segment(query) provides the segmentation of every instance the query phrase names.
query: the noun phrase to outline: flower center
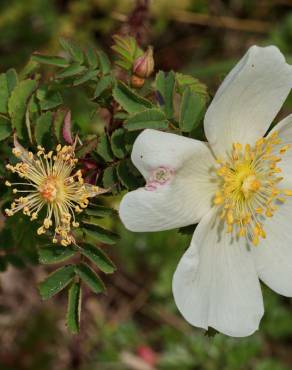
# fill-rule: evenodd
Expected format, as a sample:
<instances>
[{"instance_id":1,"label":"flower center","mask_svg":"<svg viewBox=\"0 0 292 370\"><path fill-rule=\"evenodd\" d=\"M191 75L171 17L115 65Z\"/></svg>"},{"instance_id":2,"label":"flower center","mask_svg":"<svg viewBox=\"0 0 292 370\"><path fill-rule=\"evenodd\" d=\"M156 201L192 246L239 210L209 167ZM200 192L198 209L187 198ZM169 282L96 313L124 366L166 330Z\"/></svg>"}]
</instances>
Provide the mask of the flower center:
<instances>
[{"instance_id":1,"label":"flower center","mask_svg":"<svg viewBox=\"0 0 292 370\"><path fill-rule=\"evenodd\" d=\"M42 198L47 202L51 203L55 201L60 194L62 189L61 190L60 184L57 179L53 176L48 176L42 183L39 187L38 189Z\"/></svg>"},{"instance_id":2,"label":"flower center","mask_svg":"<svg viewBox=\"0 0 292 370\"><path fill-rule=\"evenodd\" d=\"M227 226L227 232L231 233L235 231L237 237L244 236L255 245L259 244L259 239L266 237L263 224L266 217L272 217L279 205L285 201L285 196L292 196L292 190L280 190L278 184L283 178L279 176L281 169L276 165L281 161L281 157L290 147L290 145L281 145L281 140L275 132L267 138L262 138L258 140L253 148L248 144L244 147L239 143L234 143L231 154L226 162L218 160L219 167L217 173L219 180L219 189L216 193L214 199L214 204L219 207L221 213L220 216Z\"/></svg>"}]
</instances>

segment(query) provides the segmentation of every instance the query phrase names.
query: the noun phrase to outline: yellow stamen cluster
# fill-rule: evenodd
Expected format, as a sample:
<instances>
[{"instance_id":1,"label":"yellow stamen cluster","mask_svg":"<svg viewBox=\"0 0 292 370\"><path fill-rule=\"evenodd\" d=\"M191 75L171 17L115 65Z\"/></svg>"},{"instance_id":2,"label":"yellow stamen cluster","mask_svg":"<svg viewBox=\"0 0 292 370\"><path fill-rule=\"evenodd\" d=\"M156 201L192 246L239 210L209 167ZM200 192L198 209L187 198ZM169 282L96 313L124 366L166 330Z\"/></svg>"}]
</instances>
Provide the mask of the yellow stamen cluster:
<instances>
[{"instance_id":1,"label":"yellow stamen cluster","mask_svg":"<svg viewBox=\"0 0 292 370\"><path fill-rule=\"evenodd\" d=\"M285 154L291 145L281 145L281 140L278 136L277 132L275 132L267 138L262 138L258 140L253 148L248 144L244 147L239 143L234 143L231 154L226 162L218 160L219 166L217 173L219 177L219 189L216 193L214 199L214 204L219 207L221 219L227 224L227 232L231 233L235 232L237 237L245 237L255 245L258 245L260 238L265 238L266 234L263 227L264 221L267 217L272 217L279 205L285 201L285 196L292 196L292 190L283 190L279 188L278 183L283 179L280 175L282 169L277 166L281 160L281 156Z\"/></svg>"},{"instance_id":2,"label":"yellow stamen cluster","mask_svg":"<svg viewBox=\"0 0 292 370\"><path fill-rule=\"evenodd\" d=\"M5 210L7 215L10 216L21 210L25 215L29 216L32 221L37 219L42 208L46 207L47 211L41 227L36 231L39 235L43 234L54 225L54 231L53 242L57 244L58 240L63 246L69 245L75 241L71 231L71 227L78 227L79 223L75 219L75 213L79 213L88 206L89 202L88 198L95 196L106 191L95 186L85 184L80 169L73 174L73 170L79 160L75 158L74 149L72 146L64 146L58 145L55 152L51 151L46 153L43 147L38 146L38 151L35 157L32 152L28 152L18 144L13 150L14 155L22 160L15 165L7 164L7 169L23 178L26 182L15 183L5 182L8 187L19 186L28 186L27 190L13 188L13 193L27 194L14 200L10 209Z\"/></svg>"}]
</instances>

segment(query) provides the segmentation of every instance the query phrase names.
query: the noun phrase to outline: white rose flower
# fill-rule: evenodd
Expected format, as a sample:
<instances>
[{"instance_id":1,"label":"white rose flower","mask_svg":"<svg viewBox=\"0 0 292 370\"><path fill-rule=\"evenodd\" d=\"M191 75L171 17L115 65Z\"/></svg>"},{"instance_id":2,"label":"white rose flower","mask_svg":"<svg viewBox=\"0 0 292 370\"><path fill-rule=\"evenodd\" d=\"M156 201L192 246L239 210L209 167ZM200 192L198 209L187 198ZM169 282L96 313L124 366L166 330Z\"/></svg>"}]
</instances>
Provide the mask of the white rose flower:
<instances>
[{"instance_id":1,"label":"white rose flower","mask_svg":"<svg viewBox=\"0 0 292 370\"><path fill-rule=\"evenodd\" d=\"M257 330L264 311L263 302L259 279L276 292L288 297L292 297L292 199L292 148L292 114L282 121L264 138L266 132L288 95L292 86L292 66L288 65L280 51L275 46L263 47L253 46L227 76L220 87L206 113L204 127L208 143L172 134L147 129L140 134L133 147L132 161L145 178L146 186L127 194L120 204L120 217L129 230L139 232L165 230L198 223L189 248L180 261L173 278L173 294L178 308L189 324L206 329L210 326L227 335L238 337L248 336Z\"/></svg>"}]
</instances>

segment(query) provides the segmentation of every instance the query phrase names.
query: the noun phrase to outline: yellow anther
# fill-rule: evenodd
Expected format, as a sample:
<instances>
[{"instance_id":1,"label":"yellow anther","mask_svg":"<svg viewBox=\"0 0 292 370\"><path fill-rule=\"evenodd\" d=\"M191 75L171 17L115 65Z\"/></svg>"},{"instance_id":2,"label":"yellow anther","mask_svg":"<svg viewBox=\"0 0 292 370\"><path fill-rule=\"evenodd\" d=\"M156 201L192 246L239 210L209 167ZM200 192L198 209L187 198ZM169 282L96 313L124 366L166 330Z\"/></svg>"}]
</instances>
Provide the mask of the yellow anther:
<instances>
[{"instance_id":1,"label":"yellow anther","mask_svg":"<svg viewBox=\"0 0 292 370\"><path fill-rule=\"evenodd\" d=\"M13 147L12 152L16 157L20 157L21 155L21 151L19 149L15 148L14 149Z\"/></svg>"},{"instance_id":2,"label":"yellow anther","mask_svg":"<svg viewBox=\"0 0 292 370\"><path fill-rule=\"evenodd\" d=\"M227 233L231 233L233 230L233 224L227 224Z\"/></svg>"},{"instance_id":3,"label":"yellow anther","mask_svg":"<svg viewBox=\"0 0 292 370\"><path fill-rule=\"evenodd\" d=\"M48 228L52 225L52 221L50 219L46 218L45 218L43 224L43 225L46 229L50 229Z\"/></svg>"},{"instance_id":4,"label":"yellow anther","mask_svg":"<svg viewBox=\"0 0 292 370\"><path fill-rule=\"evenodd\" d=\"M5 181L5 184L7 187L11 187L12 185L9 181Z\"/></svg>"},{"instance_id":5,"label":"yellow anther","mask_svg":"<svg viewBox=\"0 0 292 370\"><path fill-rule=\"evenodd\" d=\"M277 196L280 192L278 189L274 188L272 188L272 192L271 190L272 196Z\"/></svg>"},{"instance_id":6,"label":"yellow anther","mask_svg":"<svg viewBox=\"0 0 292 370\"><path fill-rule=\"evenodd\" d=\"M234 219L233 214L231 210L230 209L227 213L226 218L228 224L231 225L234 223Z\"/></svg>"},{"instance_id":7,"label":"yellow anther","mask_svg":"<svg viewBox=\"0 0 292 370\"><path fill-rule=\"evenodd\" d=\"M285 154L287 150L291 148L291 145L289 144L287 144L283 146L279 151L279 153L283 155L284 154Z\"/></svg>"},{"instance_id":8,"label":"yellow anther","mask_svg":"<svg viewBox=\"0 0 292 370\"><path fill-rule=\"evenodd\" d=\"M272 217L273 215L273 213L271 209L267 209L265 213L266 216L268 217Z\"/></svg>"},{"instance_id":9,"label":"yellow anther","mask_svg":"<svg viewBox=\"0 0 292 370\"><path fill-rule=\"evenodd\" d=\"M14 213L13 212L11 209L5 209L5 212L7 216L13 216Z\"/></svg>"},{"instance_id":10,"label":"yellow anther","mask_svg":"<svg viewBox=\"0 0 292 370\"><path fill-rule=\"evenodd\" d=\"M45 230L43 226L39 227L37 230L37 234L40 235L44 234L45 232Z\"/></svg>"},{"instance_id":11,"label":"yellow anther","mask_svg":"<svg viewBox=\"0 0 292 370\"><path fill-rule=\"evenodd\" d=\"M246 229L243 227L241 227L238 234L241 238L242 237L246 235Z\"/></svg>"},{"instance_id":12,"label":"yellow anther","mask_svg":"<svg viewBox=\"0 0 292 370\"><path fill-rule=\"evenodd\" d=\"M255 235L252 240L252 242L254 246L258 246L259 242L259 238L258 235Z\"/></svg>"}]
</instances>

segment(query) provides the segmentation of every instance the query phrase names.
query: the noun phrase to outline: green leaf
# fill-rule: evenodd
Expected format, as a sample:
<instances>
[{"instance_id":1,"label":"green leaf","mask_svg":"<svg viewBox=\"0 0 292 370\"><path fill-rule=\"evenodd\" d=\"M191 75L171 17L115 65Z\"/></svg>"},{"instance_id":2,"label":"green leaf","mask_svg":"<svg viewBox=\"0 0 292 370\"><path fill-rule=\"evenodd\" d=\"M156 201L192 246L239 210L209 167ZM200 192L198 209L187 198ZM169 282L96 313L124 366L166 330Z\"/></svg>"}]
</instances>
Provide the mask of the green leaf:
<instances>
[{"instance_id":1,"label":"green leaf","mask_svg":"<svg viewBox=\"0 0 292 370\"><path fill-rule=\"evenodd\" d=\"M91 80L96 80L98 72L97 70L89 70L86 72L78 78L74 80L74 81L73 85L76 86L80 85Z\"/></svg>"},{"instance_id":2,"label":"green leaf","mask_svg":"<svg viewBox=\"0 0 292 370\"><path fill-rule=\"evenodd\" d=\"M67 60L61 57L55 56L50 56L38 54L33 54L31 58L32 61L42 64L50 65L60 67L67 67L69 64Z\"/></svg>"},{"instance_id":3,"label":"green leaf","mask_svg":"<svg viewBox=\"0 0 292 370\"><path fill-rule=\"evenodd\" d=\"M87 284L87 285L93 292L97 294L100 293L105 290L105 287L102 281L98 276L87 264L83 263L81 263L75 267L76 274L78 274L82 281Z\"/></svg>"},{"instance_id":4,"label":"green leaf","mask_svg":"<svg viewBox=\"0 0 292 370\"><path fill-rule=\"evenodd\" d=\"M86 51L86 57L88 64L92 69L96 69L98 66L98 59L97 55L96 50L93 46L89 46Z\"/></svg>"},{"instance_id":5,"label":"green leaf","mask_svg":"<svg viewBox=\"0 0 292 370\"><path fill-rule=\"evenodd\" d=\"M55 108L63 103L63 100L61 94L57 91L49 90L47 86L41 86L37 91L36 95L39 100L40 100L40 104L41 110L47 110Z\"/></svg>"},{"instance_id":6,"label":"green leaf","mask_svg":"<svg viewBox=\"0 0 292 370\"><path fill-rule=\"evenodd\" d=\"M21 139L23 139L24 119L26 111L28 101L30 97L34 91L36 89L37 85L36 81L32 80L25 80L20 82L14 89L8 102L8 108L13 128L16 128L17 136Z\"/></svg>"},{"instance_id":7,"label":"green leaf","mask_svg":"<svg viewBox=\"0 0 292 370\"><path fill-rule=\"evenodd\" d=\"M65 266L58 269L49 275L46 280L42 282L39 286L39 290L41 295L44 300L51 298L51 297L59 292L63 289L71 282L75 275L74 266L72 265L68 265L70 266Z\"/></svg>"},{"instance_id":8,"label":"green leaf","mask_svg":"<svg viewBox=\"0 0 292 370\"><path fill-rule=\"evenodd\" d=\"M126 149L129 154L132 152L133 145L137 138L140 133L139 131L127 131L125 137L125 145Z\"/></svg>"},{"instance_id":9,"label":"green leaf","mask_svg":"<svg viewBox=\"0 0 292 370\"><path fill-rule=\"evenodd\" d=\"M130 131L137 130L146 129L144 128L163 129L167 129L168 127L168 122L166 118L164 113L160 110L155 108L151 109L148 109L130 116L126 122L125 123L124 127Z\"/></svg>"},{"instance_id":10,"label":"green leaf","mask_svg":"<svg viewBox=\"0 0 292 370\"><path fill-rule=\"evenodd\" d=\"M82 49L74 42L70 40L64 38L60 38L60 40L59 40L61 45L69 54L73 60L74 61L80 63L78 64L82 64L84 60L84 55Z\"/></svg>"},{"instance_id":11,"label":"green leaf","mask_svg":"<svg viewBox=\"0 0 292 370\"><path fill-rule=\"evenodd\" d=\"M0 117L0 141L2 141L4 140L11 135L12 131L11 123L8 119L1 116Z\"/></svg>"},{"instance_id":12,"label":"green leaf","mask_svg":"<svg viewBox=\"0 0 292 370\"><path fill-rule=\"evenodd\" d=\"M125 146L125 130L121 128L114 131L111 137L111 146L113 154L118 158L121 159L125 157L127 153Z\"/></svg>"},{"instance_id":13,"label":"green leaf","mask_svg":"<svg viewBox=\"0 0 292 370\"><path fill-rule=\"evenodd\" d=\"M123 108L125 110L129 113L134 113L153 107L151 102L135 93L135 92L126 85L123 82L119 81L113 90L113 96L114 98Z\"/></svg>"},{"instance_id":14,"label":"green leaf","mask_svg":"<svg viewBox=\"0 0 292 370\"><path fill-rule=\"evenodd\" d=\"M89 244L84 244L81 250L81 253L92 261L99 269L105 273L113 273L116 269L115 265L113 263L105 253L100 249L96 247Z\"/></svg>"},{"instance_id":15,"label":"green leaf","mask_svg":"<svg viewBox=\"0 0 292 370\"><path fill-rule=\"evenodd\" d=\"M113 159L113 155L111 149L110 143L108 137L106 133L103 133L99 138L99 143L98 141L96 152L107 162L111 162Z\"/></svg>"},{"instance_id":16,"label":"green leaf","mask_svg":"<svg viewBox=\"0 0 292 370\"><path fill-rule=\"evenodd\" d=\"M51 246L50 246L39 248L38 252L39 256L39 262L43 264L50 264L59 263L64 261L70 258L75 255L75 253L74 249L68 246L69 247L57 246L53 245Z\"/></svg>"},{"instance_id":17,"label":"green leaf","mask_svg":"<svg viewBox=\"0 0 292 370\"><path fill-rule=\"evenodd\" d=\"M177 84L177 88L178 92L182 95L185 90L188 86L191 90L191 91L203 96L207 99L208 95L207 86L196 78L193 77L193 76L181 74L182 73L176 73L175 76Z\"/></svg>"},{"instance_id":18,"label":"green leaf","mask_svg":"<svg viewBox=\"0 0 292 370\"><path fill-rule=\"evenodd\" d=\"M94 98L98 98L103 92L110 88L111 88L112 84L113 84L113 80L112 76L109 75L101 77L96 86L95 92L94 94Z\"/></svg>"},{"instance_id":19,"label":"green leaf","mask_svg":"<svg viewBox=\"0 0 292 370\"><path fill-rule=\"evenodd\" d=\"M142 185L137 176L139 176L139 172L134 168L129 159L122 161L118 164L117 169L118 178L119 178L121 182L127 189L132 190ZM136 171L136 175L135 177L134 171Z\"/></svg>"},{"instance_id":20,"label":"green leaf","mask_svg":"<svg viewBox=\"0 0 292 370\"><path fill-rule=\"evenodd\" d=\"M15 70L14 69L10 69L5 73L0 74L0 113L2 113L6 114L8 111L8 103L9 97L11 93L17 84L17 75Z\"/></svg>"},{"instance_id":21,"label":"green leaf","mask_svg":"<svg viewBox=\"0 0 292 370\"><path fill-rule=\"evenodd\" d=\"M90 207L92 208L86 208L83 213L89 216L99 217L101 218L109 216L116 216L117 214L116 210L99 205L94 204L90 204Z\"/></svg>"},{"instance_id":22,"label":"green leaf","mask_svg":"<svg viewBox=\"0 0 292 370\"><path fill-rule=\"evenodd\" d=\"M30 59L26 65L24 67L19 74L19 79L22 80L30 78L30 77L38 71L40 67L39 63L36 62Z\"/></svg>"},{"instance_id":23,"label":"green leaf","mask_svg":"<svg viewBox=\"0 0 292 370\"><path fill-rule=\"evenodd\" d=\"M3 73L0 76L0 113L7 113L8 111L8 104L9 94L6 75L7 74Z\"/></svg>"},{"instance_id":24,"label":"green leaf","mask_svg":"<svg viewBox=\"0 0 292 370\"><path fill-rule=\"evenodd\" d=\"M71 333L75 334L79 332L80 328L81 305L81 300L82 296L81 291L81 286L79 282L73 282L69 290L68 291L68 302L66 318L66 322L67 326Z\"/></svg>"},{"instance_id":25,"label":"green leaf","mask_svg":"<svg viewBox=\"0 0 292 370\"><path fill-rule=\"evenodd\" d=\"M118 59L115 63L123 68L128 71L132 69L134 61L140 56L143 54L143 50L138 47L137 42L134 37L128 36L124 36L114 35L113 38L115 42L115 44L111 47L117 55Z\"/></svg>"},{"instance_id":26,"label":"green leaf","mask_svg":"<svg viewBox=\"0 0 292 370\"><path fill-rule=\"evenodd\" d=\"M99 61L99 66L103 75L109 74L111 70L111 65L108 57L103 51L99 50L97 53Z\"/></svg>"},{"instance_id":27,"label":"green leaf","mask_svg":"<svg viewBox=\"0 0 292 370\"><path fill-rule=\"evenodd\" d=\"M109 230L103 228L95 223L94 219L89 221L84 220L83 223L83 229L82 229L85 233L87 238L85 240L89 240L94 243L97 242L101 242L103 243L112 245L116 243L119 239L119 235Z\"/></svg>"},{"instance_id":28,"label":"green leaf","mask_svg":"<svg viewBox=\"0 0 292 370\"><path fill-rule=\"evenodd\" d=\"M77 63L74 63L69 66L65 68L60 72L56 74L56 78L65 78L75 76L80 74L86 70L86 67L82 66L81 65Z\"/></svg>"},{"instance_id":29,"label":"green leaf","mask_svg":"<svg viewBox=\"0 0 292 370\"><path fill-rule=\"evenodd\" d=\"M18 83L18 79L17 72L16 73L15 69L11 68L6 73L7 84L9 93L10 95Z\"/></svg>"},{"instance_id":30,"label":"green leaf","mask_svg":"<svg viewBox=\"0 0 292 370\"><path fill-rule=\"evenodd\" d=\"M105 169L103 175L103 180L102 178L104 188L110 188L115 195L116 192L116 188L118 183L118 179L115 167L111 166Z\"/></svg>"},{"instance_id":31,"label":"green leaf","mask_svg":"<svg viewBox=\"0 0 292 370\"><path fill-rule=\"evenodd\" d=\"M194 92L192 92L190 88L187 88L183 94L180 111L179 126L183 132L190 132L197 127L204 114L205 110L205 100L201 96Z\"/></svg>"},{"instance_id":32,"label":"green leaf","mask_svg":"<svg viewBox=\"0 0 292 370\"><path fill-rule=\"evenodd\" d=\"M53 122L53 129L55 134L58 141L59 142L61 142L63 138L62 133L62 128L64 123L64 119L67 112L67 111L63 109L59 109L54 115Z\"/></svg>"},{"instance_id":33,"label":"green leaf","mask_svg":"<svg viewBox=\"0 0 292 370\"><path fill-rule=\"evenodd\" d=\"M50 142L51 134L51 130L53 118L51 112L46 112L46 113L42 115L37 119L35 129L35 137L38 144L43 146L47 146L49 140Z\"/></svg>"},{"instance_id":34,"label":"green leaf","mask_svg":"<svg viewBox=\"0 0 292 370\"><path fill-rule=\"evenodd\" d=\"M162 105L165 112L167 118L170 119L173 117L173 101L175 82L175 72L171 71L167 73L160 71L156 76L155 84L156 86L156 90L158 91L159 97L161 101L159 101L160 105Z\"/></svg>"}]
</instances>

